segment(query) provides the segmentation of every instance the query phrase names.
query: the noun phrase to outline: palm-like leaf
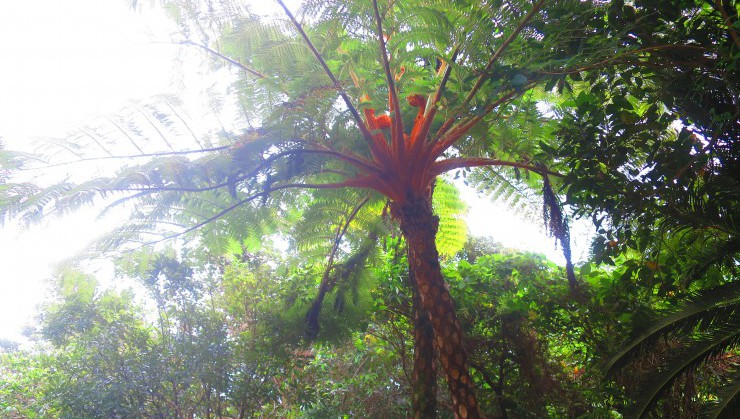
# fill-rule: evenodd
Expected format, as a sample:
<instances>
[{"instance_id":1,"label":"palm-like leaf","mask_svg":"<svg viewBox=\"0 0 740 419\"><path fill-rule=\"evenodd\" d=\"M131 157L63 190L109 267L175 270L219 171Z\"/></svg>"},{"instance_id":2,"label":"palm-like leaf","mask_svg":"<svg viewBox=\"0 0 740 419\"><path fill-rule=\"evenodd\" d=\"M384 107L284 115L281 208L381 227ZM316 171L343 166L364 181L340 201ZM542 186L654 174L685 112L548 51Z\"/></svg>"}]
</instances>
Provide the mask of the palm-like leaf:
<instances>
[{"instance_id":1,"label":"palm-like leaf","mask_svg":"<svg viewBox=\"0 0 740 419\"><path fill-rule=\"evenodd\" d=\"M674 345L664 360L659 363L657 372L650 375L649 379L640 388L640 394L634 406L634 415L644 417L672 384L683 374L698 367L712 357L737 350L740 338L740 282L734 281L721 286L700 292L690 298L671 313L660 318L646 327L635 331L638 336L629 343L626 347L607 362L605 369L608 374L613 374L626 366L630 362L643 356L660 340L673 339ZM719 407L728 405L732 400L723 400Z\"/></svg>"}]
</instances>

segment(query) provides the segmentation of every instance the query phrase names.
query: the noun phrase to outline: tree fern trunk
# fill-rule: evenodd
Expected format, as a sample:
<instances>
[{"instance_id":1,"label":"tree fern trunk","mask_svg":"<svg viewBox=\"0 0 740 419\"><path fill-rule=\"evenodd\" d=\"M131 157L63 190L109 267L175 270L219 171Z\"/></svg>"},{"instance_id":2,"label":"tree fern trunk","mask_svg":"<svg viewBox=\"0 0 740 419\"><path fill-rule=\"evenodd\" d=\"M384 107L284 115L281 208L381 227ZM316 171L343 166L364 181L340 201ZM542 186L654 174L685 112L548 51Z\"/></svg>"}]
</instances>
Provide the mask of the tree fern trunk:
<instances>
[{"instance_id":1,"label":"tree fern trunk","mask_svg":"<svg viewBox=\"0 0 740 419\"><path fill-rule=\"evenodd\" d=\"M467 364L467 355L464 349L460 327L450 295L442 275L435 241L439 220L432 212L431 192L423 195L410 195L402 205L395 204L393 212L398 219L404 236L409 246L409 265L416 278L422 306L427 313L434 332L435 344L441 365L446 377L451 395L453 408L456 418L482 418Z\"/></svg>"},{"instance_id":2,"label":"tree fern trunk","mask_svg":"<svg viewBox=\"0 0 740 419\"><path fill-rule=\"evenodd\" d=\"M421 304L421 300L415 276L412 270L409 266L409 286L412 292L413 306L414 359L412 381L412 406L414 419L432 419L437 417L436 397L437 383L434 344L434 332L428 316ZM411 256L409 251L408 260Z\"/></svg>"}]
</instances>

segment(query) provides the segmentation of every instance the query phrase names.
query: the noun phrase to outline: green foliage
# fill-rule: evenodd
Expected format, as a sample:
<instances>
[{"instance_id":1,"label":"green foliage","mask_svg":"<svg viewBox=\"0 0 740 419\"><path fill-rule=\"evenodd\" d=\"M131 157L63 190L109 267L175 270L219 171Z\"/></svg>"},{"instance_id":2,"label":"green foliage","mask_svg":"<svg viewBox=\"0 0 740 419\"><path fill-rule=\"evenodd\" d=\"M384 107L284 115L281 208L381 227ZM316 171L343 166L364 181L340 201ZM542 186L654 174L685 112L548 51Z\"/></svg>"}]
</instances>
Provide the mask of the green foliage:
<instances>
[{"instance_id":1,"label":"green foliage","mask_svg":"<svg viewBox=\"0 0 740 419\"><path fill-rule=\"evenodd\" d=\"M382 188L368 186L367 178L393 183L402 178L377 157L357 128L362 123L352 112L387 111L388 81L379 57L372 1L307 1L301 13L310 46L285 21L265 22L234 1L198 2L164 1L189 45L207 52L216 68L227 64L240 72L232 87L234 98L209 97L214 110L233 98L243 120L241 132L198 134L167 97L151 105L134 105L122 114L47 142L47 169L94 160L127 159L131 164L91 180L73 178L42 185L12 182L20 156L0 151L0 218L31 221L109 199L110 208L133 202L131 220L101 240L107 250L149 245L182 236L204 253L134 253L118 266L122 274L139 278L157 312L151 322L129 292L101 292L93 279L70 271L61 277L56 301L44 309L43 333L59 353L51 363L60 366L38 393L54 403L47 411L70 416L145 416L168 412L201 416L373 414L396 417L407 407L410 298L405 280L406 267ZM718 410L735 397L737 344L736 295L705 290L733 286L738 266L738 45L737 8L725 1L544 2L410 1L380 2L381 27L398 96L435 93L445 79L427 140L429 144L467 123L472 127L418 170L422 173L438 162L468 159L452 168L480 190L522 212L539 207L542 192L546 218L569 260L567 214L591 218L598 229L590 261L577 270L569 263L567 276L584 284L576 302L566 291L560 270L537 256L488 252L496 246L473 243L464 248L463 206L451 184L438 181L432 199L440 227L436 245L454 263L444 269L472 354L475 380L483 383L481 405L493 414L519 416L609 415L629 404L618 382L599 389L596 363L615 350L630 328L650 333L628 349L640 363L651 349L663 357L643 407L658 403L668 413L694 413L693 403L671 403L723 394ZM324 312L322 345L309 349L303 338L307 311L309 327L325 304L335 308ZM668 307L678 314L653 324L650 314ZM408 128L416 115L404 102L398 112ZM333 85L312 53L313 46L337 79ZM704 366L721 364L728 375L713 379ZM272 250L273 243L288 242L286 254Z\"/></svg>"},{"instance_id":2,"label":"green foliage","mask_svg":"<svg viewBox=\"0 0 740 419\"><path fill-rule=\"evenodd\" d=\"M449 257L453 256L459 252L465 244L467 237L467 226L463 218L468 210L466 204L462 202L458 191L453 185L447 182L438 182L435 187L433 206L435 212L439 218L439 230L436 238L438 251L442 257Z\"/></svg>"},{"instance_id":3,"label":"green foliage","mask_svg":"<svg viewBox=\"0 0 740 419\"><path fill-rule=\"evenodd\" d=\"M54 355L28 353L23 351L0 352L0 415L4 418L14 419L19 418L40 418L58 415L58 411L47 401L47 390L49 383L50 369L54 362Z\"/></svg>"},{"instance_id":4,"label":"green foliage","mask_svg":"<svg viewBox=\"0 0 740 419\"><path fill-rule=\"evenodd\" d=\"M701 367L714 364L715 374L720 376L720 380L730 380L738 372L731 359L737 356L740 325L737 321L740 304L740 287L736 281L698 293L655 321L633 331L638 336L626 347L612 358L606 367L607 373L623 369L627 363L646 358L646 353L658 351L666 351L656 369L642 386L634 407L634 414L641 417L647 415L659 399L666 394L677 381ZM729 399L719 399L722 403L718 408L717 414L721 414L723 408L729 408L734 397L730 390ZM729 357L730 366L721 365L724 357Z\"/></svg>"},{"instance_id":5,"label":"green foliage","mask_svg":"<svg viewBox=\"0 0 740 419\"><path fill-rule=\"evenodd\" d=\"M503 249L488 240L475 239L466 244L466 252L458 256L457 261L446 265L444 270L468 346L474 378L480 381L479 398L485 413L490 416L529 417L576 417L590 414L596 417L618 417L618 410L624 402L623 393L616 387L603 388L599 383L603 375L597 365L606 348L614 348L621 342L616 338L629 332L629 324L613 320L628 311L596 299L577 303L572 300L567 282L563 281L563 271L540 255ZM389 243L385 266L378 273L379 282L376 291L376 309L367 333L383 337L401 363L413 346L409 334L411 311L411 299L406 284L407 266L403 251ZM446 397L439 395L440 416L449 409ZM403 337L405 344L395 341L398 334Z\"/></svg>"}]
</instances>

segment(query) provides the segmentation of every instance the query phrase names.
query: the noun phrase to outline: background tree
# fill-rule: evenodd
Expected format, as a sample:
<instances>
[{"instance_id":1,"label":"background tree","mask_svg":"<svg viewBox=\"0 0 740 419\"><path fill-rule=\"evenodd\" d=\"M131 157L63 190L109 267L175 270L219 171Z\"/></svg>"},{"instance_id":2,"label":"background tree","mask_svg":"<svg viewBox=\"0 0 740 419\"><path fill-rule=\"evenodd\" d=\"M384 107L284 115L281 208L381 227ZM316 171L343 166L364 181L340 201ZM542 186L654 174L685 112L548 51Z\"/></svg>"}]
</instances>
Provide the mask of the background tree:
<instances>
[{"instance_id":1,"label":"background tree","mask_svg":"<svg viewBox=\"0 0 740 419\"><path fill-rule=\"evenodd\" d=\"M718 358L736 356L736 326L717 312L735 313L735 293L726 291L736 287L738 253L738 185L737 180L740 103L738 95L738 9L726 2L670 2L611 3L606 30L631 52L612 59L613 70L578 69L577 77L568 76L575 94L573 100L564 106L560 133L563 139L560 154L571 168L563 183L567 186L567 200L579 213L592 215L599 234L593 246L595 260L616 266L621 273L618 285L624 295L639 294L641 303L635 319L633 337L639 337L611 365L622 365L629 359L637 360L638 370L657 370L638 391L637 414L646 415L663 395L669 400L662 404L666 416L689 415L698 411L703 393L718 394L711 381L729 383L722 406L731 401L736 368L725 366L709 367ZM655 308L675 313L655 321ZM694 369L705 361L704 366L723 373L708 373L706 368ZM599 179L598 184L587 182L588 178ZM685 338L671 332L683 330Z\"/></svg>"}]
</instances>

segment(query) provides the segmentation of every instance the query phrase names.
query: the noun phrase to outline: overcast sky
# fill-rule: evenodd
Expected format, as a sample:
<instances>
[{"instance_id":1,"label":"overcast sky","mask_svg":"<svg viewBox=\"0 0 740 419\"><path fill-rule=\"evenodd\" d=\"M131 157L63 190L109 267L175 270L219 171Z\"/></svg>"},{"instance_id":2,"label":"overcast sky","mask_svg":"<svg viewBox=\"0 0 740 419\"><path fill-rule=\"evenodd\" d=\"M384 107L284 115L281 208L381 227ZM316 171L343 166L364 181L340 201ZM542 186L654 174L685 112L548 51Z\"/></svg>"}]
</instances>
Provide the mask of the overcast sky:
<instances>
[{"instance_id":1,"label":"overcast sky","mask_svg":"<svg viewBox=\"0 0 740 419\"><path fill-rule=\"evenodd\" d=\"M9 149L30 149L31 139L41 136L58 136L98 115L115 113L131 101L144 99L173 91L174 63L177 47L168 43L174 26L159 13L149 9L138 12L131 11L125 0L0 0L0 102L0 137ZM111 220L96 221L96 209L87 209L61 220L51 219L26 231L14 225L5 225L0 232L0 338L19 339L21 330L33 317L44 293L45 283L60 263L84 249L85 245L111 225ZM463 195L473 203L469 221L477 235L491 235L506 246L524 248L544 253L554 260L563 260L550 238L543 237L539 223L526 222L468 191ZM269 3L262 1L260 13L269 13Z\"/></svg>"},{"instance_id":2,"label":"overcast sky","mask_svg":"<svg viewBox=\"0 0 740 419\"><path fill-rule=\"evenodd\" d=\"M124 0L0 0L0 56L3 64L0 68L0 135L7 148L31 150L33 138L40 136L59 136L96 115L116 112L132 100L143 99L170 91L176 48L166 42L173 27L162 15L150 10L140 13L132 12ZM104 225L96 222L96 210L89 209L60 220L52 219L26 231L14 225L7 225L0 232L0 338L17 338L23 325L35 314L35 307L41 300L44 290L43 280L50 277L56 265L83 249L86 244L100 233Z\"/></svg>"}]
</instances>

